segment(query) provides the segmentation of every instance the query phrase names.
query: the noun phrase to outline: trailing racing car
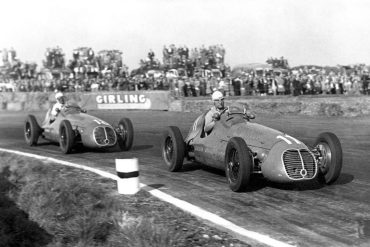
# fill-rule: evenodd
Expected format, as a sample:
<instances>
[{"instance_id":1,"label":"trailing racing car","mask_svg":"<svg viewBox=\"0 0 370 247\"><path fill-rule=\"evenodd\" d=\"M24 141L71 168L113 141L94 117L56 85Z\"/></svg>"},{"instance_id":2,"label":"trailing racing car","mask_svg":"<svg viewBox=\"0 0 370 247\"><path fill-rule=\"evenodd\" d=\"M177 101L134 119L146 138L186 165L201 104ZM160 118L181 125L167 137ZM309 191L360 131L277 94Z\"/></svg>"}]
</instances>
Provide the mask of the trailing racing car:
<instances>
[{"instance_id":1,"label":"trailing racing car","mask_svg":"<svg viewBox=\"0 0 370 247\"><path fill-rule=\"evenodd\" d=\"M39 137L52 142L59 143L61 151L66 154L71 153L73 149L77 144L81 144L85 147L92 148L105 148L112 147L118 144L121 150L125 151L131 148L133 141L134 132L132 122L127 118L122 118L116 127L114 127L108 123L98 118L88 114L76 104L67 104L56 117L55 121L51 121L50 118L51 109L48 110L44 121L41 128L34 115L28 115L25 121L24 128L24 134L27 145L33 146L37 145Z\"/></svg>"},{"instance_id":2,"label":"trailing racing car","mask_svg":"<svg viewBox=\"0 0 370 247\"><path fill-rule=\"evenodd\" d=\"M310 148L301 141L280 131L249 121L256 117L245 110L226 108L215 125L211 133L207 135L204 130L205 120L205 113L199 116L195 121L184 140L178 127L170 126L166 129L162 146L162 156L170 172L176 172L182 169L184 158L213 167L224 170L230 187L235 192L244 191L247 187L253 174L261 174L270 181L284 183L291 183L316 179L326 184L330 184L336 181L340 174L342 165L342 149L339 139L335 134L328 132L322 133L317 137L314 146Z\"/></svg>"}]
</instances>

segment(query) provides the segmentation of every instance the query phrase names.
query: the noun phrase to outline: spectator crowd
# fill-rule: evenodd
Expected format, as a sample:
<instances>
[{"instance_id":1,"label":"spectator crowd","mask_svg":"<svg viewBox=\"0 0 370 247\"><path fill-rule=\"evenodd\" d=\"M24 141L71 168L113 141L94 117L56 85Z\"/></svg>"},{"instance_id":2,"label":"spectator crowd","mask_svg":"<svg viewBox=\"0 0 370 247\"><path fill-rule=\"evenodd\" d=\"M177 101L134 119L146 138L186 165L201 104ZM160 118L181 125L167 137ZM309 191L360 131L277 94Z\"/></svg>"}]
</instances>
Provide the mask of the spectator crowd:
<instances>
[{"instance_id":1,"label":"spectator crowd","mask_svg":"<svg viewBox=\"0 0 370 247\"><path fill-rule=\"evenodd\" d=\"M225 50L222 45L204 46L189 49L186 45L178 46L173 44L163 47L163 65L155 56L154 52L150 50L146 59L140 61L140 68L128 73L114 72L122 66L121 52L116 50L106 50L99 52L99 56L95 57L92 48L83 47L74 50L72 62L76 64L69 76L47 77L30 76L18 77L4 76L4 73L0 78L0 92L52 92L56 91L67 92L127 91L144 90L170 90L176 96L194 97L210 95L216 90L222 91L224 95L239 96L291 95L295 96L312 94L369 94L370 77L368 67L364 65L328 67L310 66L301 66L289 69L288 61L282 57L279 59L269 58L266 65L270 65L263 68L253 68L247 66L231 69L225 64ZM65 68L64 55L63 51L58 47L54 49L48 49L45 56L44 66L54 68ZM4 51L2 61L10 67L16 60L16 52L12 49L9 53ZM83 71L75 69L83 62L98 68L102 68L100 72L95 70L88 75L89 70Z\"/></svg>"},{"instance_id":2,"label":"spectator crowd","mask_svg":"<svg viewBox=\"0 0 370 247\"><path fill-rule=\"evenodd\" d=\"M242 96L255 95L265 96L266 95L293 95L293 96L313 94L369 94L370 74L366 69L360 73L341 73L327 72L313 73L301 68L301 70L285 73L243 73L234 76L230 74L224 77L219 76L215 76L211 73L207 76L196 75L193 77L182 76L176 77L170 77L163 74L157 77L153 76L147 76L100 78L76 78L54 79L20 79L16 80L12 79L0 79L0 92L51 92L56 90L64 92L128 91L141 90L171 90L176 96L203 96L211 94L214 90L220 90L226 95Z\"/></svg>"}]
</instances>

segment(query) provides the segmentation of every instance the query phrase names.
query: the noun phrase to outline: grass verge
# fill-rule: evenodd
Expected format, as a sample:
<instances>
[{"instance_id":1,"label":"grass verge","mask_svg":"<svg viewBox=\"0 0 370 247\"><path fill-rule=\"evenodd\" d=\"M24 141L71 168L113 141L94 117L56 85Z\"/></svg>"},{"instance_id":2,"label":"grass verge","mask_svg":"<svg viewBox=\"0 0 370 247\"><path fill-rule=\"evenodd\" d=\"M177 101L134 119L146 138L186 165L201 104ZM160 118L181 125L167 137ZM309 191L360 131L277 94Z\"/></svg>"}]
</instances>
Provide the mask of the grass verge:
<instances>
[{"instance_id":1,"label":"grass verge","mask_svg":"<svg viewBox=\"0 0 370 247\"><path fill-rule=\"evenodd\" d=\"M37 160L5 153L0 153L0 246L71 246L78 247L87 246L91 247L96 246L110 247L119 246L149 246L153 247L184 246L251 246L232 237L228 234L203 223L196 218L152 196L145 190L131 196L119 195L116 190L116 181L104 178L89 172L52 163L47 163Z\"/></svg>"}]
</instances>

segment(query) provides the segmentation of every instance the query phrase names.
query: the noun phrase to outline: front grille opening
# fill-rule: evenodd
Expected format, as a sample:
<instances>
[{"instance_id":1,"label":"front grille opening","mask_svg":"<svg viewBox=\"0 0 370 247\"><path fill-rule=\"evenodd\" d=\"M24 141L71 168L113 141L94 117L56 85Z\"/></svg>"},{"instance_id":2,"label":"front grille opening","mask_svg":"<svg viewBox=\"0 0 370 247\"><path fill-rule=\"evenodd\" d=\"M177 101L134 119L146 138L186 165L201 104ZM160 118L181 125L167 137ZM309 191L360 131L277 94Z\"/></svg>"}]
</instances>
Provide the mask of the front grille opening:
<instances>
[{"instance_id":1,"label":"front grille opening","mask_svg":"<svg viewBox=\"0 0 370 247\"><path fill-rule=\"evenodd\" d=\"M105 127L106 132L107 136L106 136L108 141L108 145L114 145L116 142L116 135L115 131L111 128L109 127Z\"/></svg>"},{"instance_id":2,"label":"front grille opening","mask_svg":"<svg viewBox=\"0 0 370 247\"><path fill-rule=\"evenodd\" d=\"M292 149L290 150L286 150L283 154L283 161L285 169L287 174L291 179L298 180L309 179L314 177L316 173L317 167L315 159L312 153L305 149L297 150L299 149Z\"/></svg>"},{"instance_id":3,"label":"front grille opening","mask_svg":"<svg viewBox=\"0 0 370 247\"><path fill-rule=\"evenodd\" d=\"M114 130L110 127L106 127L100 126L94 129L94 137L97 144L101 146L111 146L115 144L116 142L116 134Z\"/></svg>"}]
</instances>

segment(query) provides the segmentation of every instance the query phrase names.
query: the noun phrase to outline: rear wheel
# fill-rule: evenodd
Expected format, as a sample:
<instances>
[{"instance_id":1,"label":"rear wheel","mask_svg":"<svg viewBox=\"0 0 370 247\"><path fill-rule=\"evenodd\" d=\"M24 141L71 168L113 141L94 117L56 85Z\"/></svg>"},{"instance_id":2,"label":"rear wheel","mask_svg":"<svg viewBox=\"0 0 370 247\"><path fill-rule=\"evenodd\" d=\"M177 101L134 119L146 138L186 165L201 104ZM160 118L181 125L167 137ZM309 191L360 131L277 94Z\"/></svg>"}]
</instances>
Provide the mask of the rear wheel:
<instances>
[{"instance_id":1,"label":"rear wheel","mask_svg":"<svg viewBox=\"0 0 370 247\"><path fill-rule=\"evenodd\" d=\"M60 137L59 142L61 151L66 154L71 153L72 149L74 145L75 134L72 128L71 124L68 120L64 120L60 123L59 132Z\"/></svg>"},{"instance_id":2,"label":"rear wheel","mask_svg":"<svg viewBox=\"0 0 370 247\"><path fill-rule=\"evenodd\" d=\"M162 145L162 155L165 162L168 167L169 171L174 172L181 170L183 163L183 162L185 155L185 145L182 134L178 128L174 126L169 126L166 130L164 134L164 139Z\"/></svg>"},{"instance_id":3,"label":"rear wheel","mask_svg":"<svg viewBox=\"0 0 370 247\"><path fill-rule=\"evenodd\" d=\"M340 174L342 166L342 149L341 144L338 138L335 134L329 132L325 132L320 134L316 140L314 146L319 153L318 161L319 175L319 180L326 184L330 184L336 181Z\"/></svg>"},{"instance_id":4,"label":"rear wheel","mask_svg":"<svg viewBox=\"0 0 370 247\"><path fill-rule=\"evenodd\" d=\"M33 146L37 145L37 142L41 133L41 128L38 124L36 118L32 115L28 115L25 121L24 128L24 134L26 142L28 145Z\"/></svg>"},{"instance_id":5,"label":"rear wheel","mask_svg":"<svg viewBox=\"0 0 370 247\"><path fill-rule=\"evenodd\" d=\"M131 149L133 142L134 135L134 131L132 123L130 119L126 118L122 118L119 122L118 126L119 130L120 131L117 131L118 142L119 146L122 151L126 151Z\"/></svg>"},{"instance_id":6,"label":"rear wheel","mask_svg":"<svg viewBox=\"0 0 370 247\"><path fill-rule=\"evenodd\" d=\"M248 147L243 139L239 137L235 137L230 139L227 145L225 156L225 171L228 182L230 187L232 191L237 192L245 191L246 187L250 181L250 178L252 173L253 163L250 149Z\"/></svg>"}]
</instances>

